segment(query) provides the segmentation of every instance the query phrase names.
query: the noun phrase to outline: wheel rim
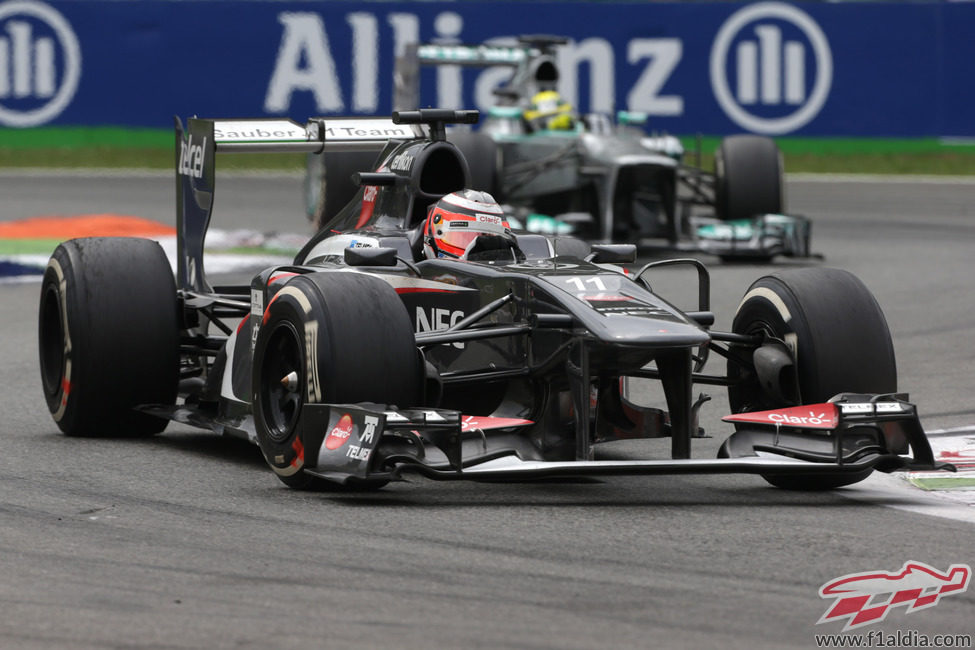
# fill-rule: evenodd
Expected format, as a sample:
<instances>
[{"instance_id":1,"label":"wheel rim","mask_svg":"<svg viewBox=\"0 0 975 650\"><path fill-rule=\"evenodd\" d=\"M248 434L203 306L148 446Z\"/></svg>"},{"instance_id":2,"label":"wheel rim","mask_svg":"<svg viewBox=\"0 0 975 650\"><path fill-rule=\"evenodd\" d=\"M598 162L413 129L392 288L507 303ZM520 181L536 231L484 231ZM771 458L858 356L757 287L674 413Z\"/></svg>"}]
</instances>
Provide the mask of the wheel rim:
<instances>
[{"instance_id":1,"label":"wheel rim","mask_svg":"<svg viewBox=\"0 0 975 650\"><path fill-rule=\"evenodd\" d=\"M740 412L771 409L784 405L773 403L766 394L752 368L752 377L738 385L738 399L741 404L732 407L733 411ZM743 333L750 336L761 335L767 339L781 339L782 335L775 326L764 320L755 320L749 324Z\"/></svg>"},{"instance_id":2,"label":"wheel rim","mask_svg":"<svg viewBox=\"0 0 975 650\"><path fill-rule=\"evenodd\" d=\"M297 331L291 323L284 322L276 325L269 338L262 364L260 379L261 412L270 438L277 443L290 438L299 419L304 400L304 380L302 350Z\"/></svg>"},{"instance_id":3,"label":"wheel rim","mask_svg":"<svg viewBox=\"0 0 975 650\"><path fill-rule=\"evenodd\" d=\"M60 296L54 285L49 285L44 292L41 309L39 339L41 373L43 386L46 394L51 397L57 395L61 388L65 356L63 318L61 308Z\"/></svg>"}]
</instances>

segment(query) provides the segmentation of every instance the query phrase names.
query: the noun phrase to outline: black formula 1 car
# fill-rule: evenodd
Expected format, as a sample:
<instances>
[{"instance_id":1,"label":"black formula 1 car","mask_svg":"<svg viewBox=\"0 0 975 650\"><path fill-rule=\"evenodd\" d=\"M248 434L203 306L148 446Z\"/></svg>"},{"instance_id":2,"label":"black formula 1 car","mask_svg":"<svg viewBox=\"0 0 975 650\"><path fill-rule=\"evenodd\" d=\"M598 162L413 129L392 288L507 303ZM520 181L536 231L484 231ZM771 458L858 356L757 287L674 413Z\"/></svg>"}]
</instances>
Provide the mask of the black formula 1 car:
<instances>
[{"instance_id":1,"label":"black formula 1 car","mask_svg":"<svg viewBox=\"0 0 975 650\"><path fill-rule=\"evenodd\" d=\"M159 433L172 420L254 441L280 480L296 489L332 485L371 489L413 474L441 480L515 480L565 476L742 472L759 474L775 485L799 489L825 489L854 483L875 470L939 469L913 407L897 390L894 354L884 316L868 289L848 272L820 267L790 270L758 279L745 293L730 332L712 331L708 271L696 260L661 260L630 271L619 265L634 262L634 245L592 245L570 238L523 234L505 246L486 246L478 261L423 258L420 227L432 202L469 184L468 162L445 137L445 124L477 120L474 111L429 110L394 114L392 119L339 119L320 121L190 119L186 127L176 120L178 261L175 279L163 250L153 241L124 238L77 239L60 244L50 259L41 288L39 322L40 367L45 398L58 427L68 435L137 436ZM383 142L380 171L360 173L358 194L288 264L265 269L243 285L211 286L204 269L203 246L214 198L217 152L302 151L336 155L361 141ZM733 427L717 458L693 458L690 443L700 433L693 384L727 386ZM697 310L680 311L650 288L658 268L687 264L698 273ZM670 437L670 457L639 460L598 460L593 450L606 440ZM624 395L630 378L658 379L663 391L660 407L635 404ZM707 375L703 370L710 352L726 358L726 371Z\"/></svg>"},{"instance_id":2,"label":"black formula 1 car","mask_svg":"<svg viewBox=\"0 0 975 650\"><path fill-rule=\"evenodd\" d=\"M730 260L770 261L774 256L810 257L811 220L803 216L784 214L783 161L776 143L768 137L747 134L725 137L716 152L714 172L702 169L700 151L690 156L676 137L645 132L647 115L620 110L615 120L606 114L564 115L563 128L545 128L538 119L531 120L533 99L555 89L560 78L557 49L568 42L563 37L523 36L516 45L410 45L396 63L394 105L402 111L422 105L419 91L421 66L511 67L511 78L495 92L497 100L478 132L454 130L447 137L463 152L470 165L472 187L492 193L508 209L510 217L531 232L570 233L591 242L638 242L641 246L705 252ZM306 206L309 219L320 227L356 193L351 174L377 164L374 153L362 152L356 156L329 160L309 155L306 185Z\"/></svg>"}]
</instances>

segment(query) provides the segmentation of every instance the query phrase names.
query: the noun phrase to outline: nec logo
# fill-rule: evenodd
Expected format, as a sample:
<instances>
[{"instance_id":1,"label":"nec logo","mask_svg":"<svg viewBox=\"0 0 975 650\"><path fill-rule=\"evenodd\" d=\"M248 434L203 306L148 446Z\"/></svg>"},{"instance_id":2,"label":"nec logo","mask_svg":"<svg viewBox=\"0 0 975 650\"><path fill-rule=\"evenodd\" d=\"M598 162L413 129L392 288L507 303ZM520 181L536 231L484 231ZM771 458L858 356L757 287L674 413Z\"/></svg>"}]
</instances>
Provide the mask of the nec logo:
<instances>
[{"instance_id":1,"label":"nec logo","mask_svg":"<svg viewBox=\"0 0 975 650\"><path fill-rule=\"evenodd\" d=\"M46 123L58 116L70 103L76 93L81 73L81 53L77 38L70 25L60 13L48 5L30 0L16 0L0 4L0 124L5 126L28 127Z\"/></svg>"},{"instance_id":2,"label":"nec logo","mask_svg":"<svg viewBox=\"0 0 975 650\"><path fill-rule=\"evenodd\" d=\"M445 330L454 325L464 318L465 313L458 310L452 310L444 308L430 308L428 310L418 306L416 309L416 314L415 331L422 332ZM460 342L455 342L451 345L458 349L463 349L465 344Z\"/></svg>"},{"instance_id":3,"label":"nec logo","mask_svg":"<svg viewBox=\"0 0 975 650\"><path fill-rule=\"evenodd\" d=\"M778 2L766 2L746 6L735 13L722 25L712 47L710 59L711 84L717 101L729 118L742 127L758 133L781 134L797 130L813 119L820 111L827 100L832 83L833 65L829 43L821 28L810 16L796 7Z\"/></svg>"}]
</instances>

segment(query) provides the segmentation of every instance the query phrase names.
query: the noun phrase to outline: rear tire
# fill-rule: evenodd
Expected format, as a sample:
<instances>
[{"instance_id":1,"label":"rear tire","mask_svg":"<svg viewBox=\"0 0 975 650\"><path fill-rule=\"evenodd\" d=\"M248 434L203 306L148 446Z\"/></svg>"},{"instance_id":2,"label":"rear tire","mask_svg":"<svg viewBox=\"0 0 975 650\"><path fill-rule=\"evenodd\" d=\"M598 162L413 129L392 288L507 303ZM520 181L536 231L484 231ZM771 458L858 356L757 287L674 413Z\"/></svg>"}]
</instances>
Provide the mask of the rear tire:
<instances>
[{"instance_id":1,"label":"rear tire","mask_svg":"<svg viewBox=\"0 0 975 650\"><path fill-rule=\"evenodd\" d=\"M746 219L763 214L777 214L783 211L784 201L782 156L774 140L763 136L749 135L737 135L724 138L715 156L715 211L718 218L724 220Z\"/></svg>"},{"instance_id":2,"label":"rear tire","mask_svg":"<svg viewBox=\"0 0 975 650\"><path fill-rule=\"evenodd\" d=\"M307 212L316 232L320 230L343 208L355 197L359 187L353 180L353 175L359 172L373 171L375 167L376 152L351 151L327 159L324 163L313 164L309 161L306 189Z\"/></svg>"},{"instance_id":3,"label":"rear tire","mask_svg":"<svg viewBox=\"0 0 975 650\"><path fill-rule=\"evenodd\" d=\"M491 137L482 133L472 132L456 132L450 134L448 139L463 155L467 162L470 173L470 181L469 188L490 193L497 200L501 197L495 196L498 189L497 146Z\"/></svg>"},{"instance_id":4,"label":"rear tire","mask_svg":"<svg viewBox=\"0 0 975 650\"><path fill-rule=\"evenodd\" d=\"M828 268L805 268L785 271L760 278L749 288L734 317L733 332L741 334L763 333L786 342L796 362L799 404L822 403L843 392L864 393L892 393L897 391L896 361L889 331L884 315L873 295L857 277L846 271ZM729 361L728 374L742 380L729 388L729 404L733 413L773 409L790 405L777 400L762 388L753 373ZM788 489L807 490L830 489L857 482L869 476L870 470L858 474L824 475L764 476L771 484ZM738 354L748 354L747 350L739 348Z\"/></svg>"},{"instance_id":5,"label":"rear tire","mask_svg":"<svg viewBox=\"0 0 975 650\"><path fill-rule=\"evenodd\" d=\"M305 403L351 404L365 402L404 407L418 404L422 395L423 375L411 322L404 306L392 288L380 279L357 273L312 273L295 277L279 290L268 306L256 342L253 370L253 399L255 427L261 449L270 467L286 485L299 489L315 489L334 485L306 473L303 441L300 434L300 416ZM290 391L281 380L294 371L296 379ZM382 485L373 483L357 487L374 488Z\"/></svg>"},{"instance_id":6,"label":"rear tire","mask_svg":"<svg viewBox=\"0 0 975 650\"><path fill-rule=\"evenodd\" d=\"M67 241L58 246L50 260L42 282L39 313L39 347L42 384L47 405L59 428L67 435L132 437L153 435L164 430L169 421L134 410L138 405L173 405L177 396L179 359L179 317L174 278L168 259L157 242L131 238L88 238Z\"/></svg>"}]
</instances>

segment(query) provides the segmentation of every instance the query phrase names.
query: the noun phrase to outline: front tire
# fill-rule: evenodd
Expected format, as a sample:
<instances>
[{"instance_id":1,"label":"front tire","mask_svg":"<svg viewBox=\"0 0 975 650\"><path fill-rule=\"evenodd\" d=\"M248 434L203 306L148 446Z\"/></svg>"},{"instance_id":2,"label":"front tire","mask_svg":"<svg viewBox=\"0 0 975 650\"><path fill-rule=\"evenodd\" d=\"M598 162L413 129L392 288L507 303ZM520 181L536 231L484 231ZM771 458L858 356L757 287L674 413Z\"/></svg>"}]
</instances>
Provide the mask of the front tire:
<instances>
[{"instance_id":1,"label":"front tire","mask_svg":"<svg viewBox=\"0 0 975 650\"><path fill-rule=\"evenodd\" d=\"M179 343L179 319L175 284L169 261L157 242L132 238L88 238L70 240L59 245L50 259L42 282L39 312L39 350L42 385L49 410L60 429L69 436L149 436L163 431L169 421L134 410L141 405L174 405L178 387Z\"/></svg>"},{"instance_id":2,"label":"front tire","mask_svg":"<svg viewBox=\"0 0 975 650\"><path fill-rule=\"evenodd\" d=\"M330 272L298 275L277 292L266 309L256 343L253 370L253 398L255 426L259 444L270 467L287 486L300 489L321 488L328 484L305 472L305 451L301 433L301 410L306 403L350 404L367 402L404 407L418 404L422 393L422 369L410 319L402 302L390 286L380 279L359 273Z\"/></svg>"},{"instance_id":3,"label":"front tire","mask_svg":"<svg viewBox=\"0 0 975 650\"><path fill-rule=\"evenodd\" d=\"M740 334L762 334L769 338L784 342L789 349L796 365L796 386L783 386L778 395L796 393L796 403L811 404L824 402L841 393L892 393L897 391L896 363L889 330L883 313L873 295L857 277L846 271L828 268L805 268L785 271L760 278L749 287L734 317L733 332ZM733 413L773 409L790 405L761 386L753 371L729 361L729 376L738 378L738 382L729 388L729 404ZM764 476L773 485L789 489L812 490L830 489L864 480L870 470L859 474ZM737 348L738 355L749 354L747 349Z\"/></svg>"},{"instance_id":4,"label":"front tire","mask_svg":"<svg viewBox=\"0 0 975 650\"><path fill-rule=\"evenodd\" d=\"M782 156L775 142L770 138L754 135L737 135L724 138L715 156L715 211L718 218L724 220L748 219L763 214L777 214L783 211L784 201Z\"/></svg>"}]
</instances>

